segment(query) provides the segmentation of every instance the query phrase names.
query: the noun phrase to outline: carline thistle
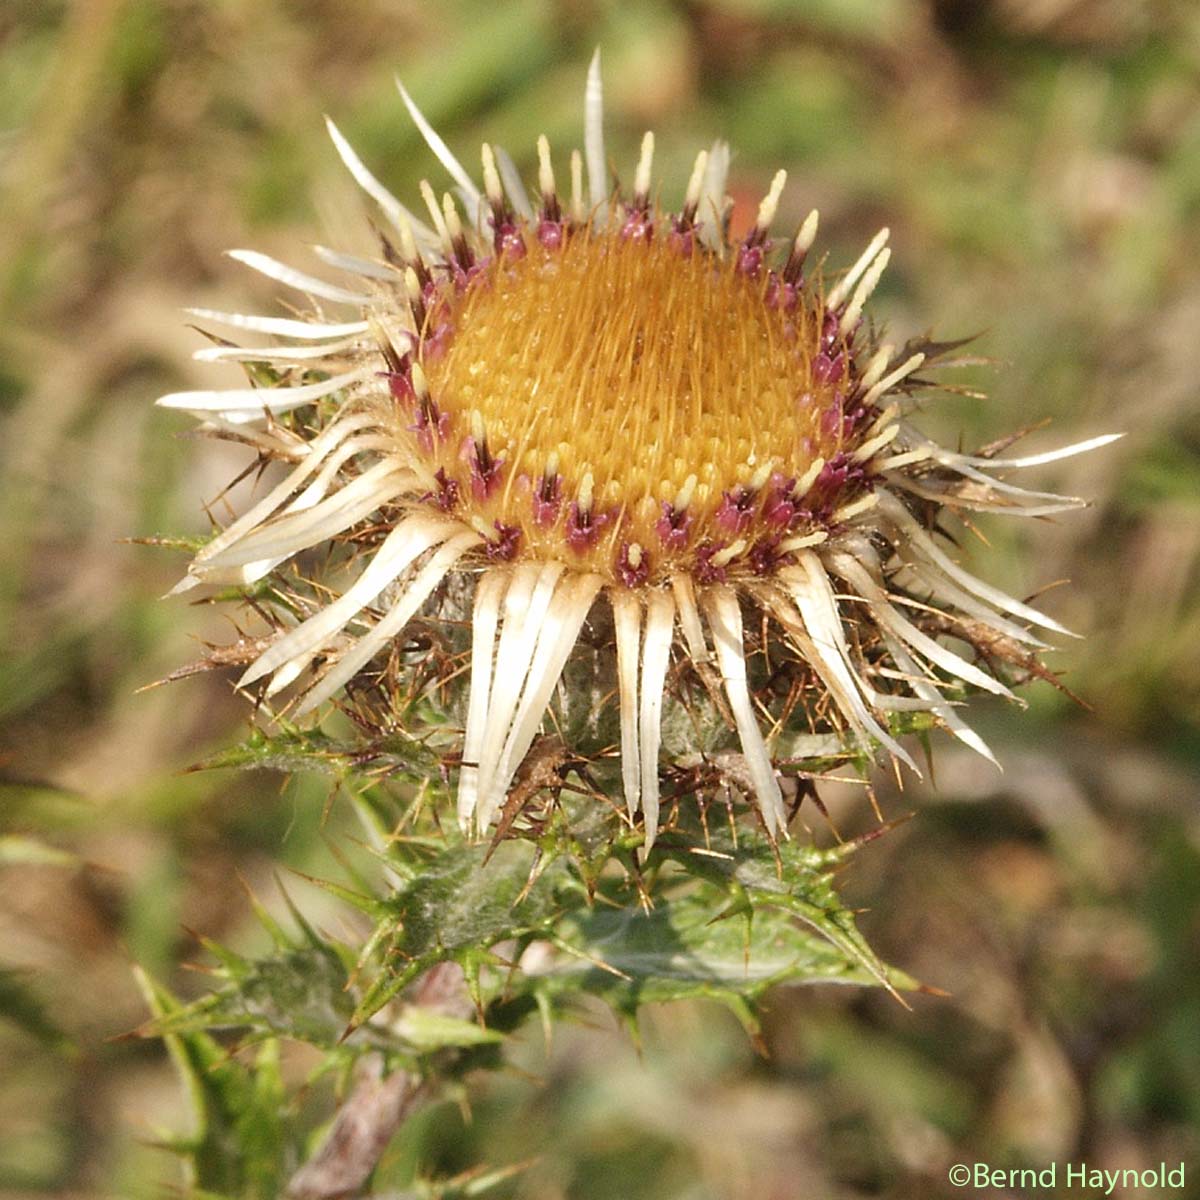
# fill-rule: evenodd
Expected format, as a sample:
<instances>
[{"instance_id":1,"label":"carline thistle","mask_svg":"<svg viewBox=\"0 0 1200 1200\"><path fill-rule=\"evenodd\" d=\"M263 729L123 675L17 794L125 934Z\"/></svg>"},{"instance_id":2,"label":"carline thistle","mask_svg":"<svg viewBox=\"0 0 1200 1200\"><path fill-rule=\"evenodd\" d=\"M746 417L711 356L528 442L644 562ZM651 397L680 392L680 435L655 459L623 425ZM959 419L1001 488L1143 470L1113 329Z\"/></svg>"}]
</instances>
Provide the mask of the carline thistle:
<instances>
[{"instance_id":1,"label":"carline thistle","mask_svg":"<svg viewBox=\"0 0 1200 1200\"><path fill-rule=\"evenodd\" d=\"M744 766L736 781L772 837L786 834L788 816L771 744L787 728L825 729L917 768L889 727L889 714L917 710L990 759L990 751L959 715L956 694L964 685L1011 697L999 663L1037 663L1042 631L1067 632L1052 619L965 571L936 537L940 515L965 510L1040 516L1078 507L1082 500L1022 489L997 475L1100 447L1110 436L1027 457L960 454L938 446L912 425L906 409L946 347L884 345L864 320L864 309L890 258L884 229L840 276L811 266L817 212L782 246L770 235L787 175L777 173L748 234L732 238L725 187L731 152L723 142L698 155L678 211L664 210L652 188L653 134L646 133L629 192L608 180L598 54L587 76L583 152L572 151L564 187L545 137L539 139L536 196L500 147L482 146L482 190L400 86L407 110L456 188L441 195L422 182L425 222L385 189L330 121L336 152L387 223L377 259L315 249L350 282L333 284L249 250L231 256L307 297L308 312L288 318L190 310L204 322L269 337L270 345L206 347L196 357L244 363L267 386L168 394L158 403L196 413L210 432L249 443L263 459L287 464L287 475L197 552L180 587L251 585L320 544L352 546L354 575L342 588L326 583L281 622L237 682L265 699L290 689L293 717L316 710L386 657L394 669L406 632L455 584L469 616L469 660L447 674L467 679L456 803L463 828L481 836L498 818L589 619L613 659L624 802L651 847L659 827L663 704L685 703L681 676L699 676L740 745ZM947 636L975 650L968 658L939 639ZM750 666L771 654L770 673Z\"/></svg>"}]
</instances>

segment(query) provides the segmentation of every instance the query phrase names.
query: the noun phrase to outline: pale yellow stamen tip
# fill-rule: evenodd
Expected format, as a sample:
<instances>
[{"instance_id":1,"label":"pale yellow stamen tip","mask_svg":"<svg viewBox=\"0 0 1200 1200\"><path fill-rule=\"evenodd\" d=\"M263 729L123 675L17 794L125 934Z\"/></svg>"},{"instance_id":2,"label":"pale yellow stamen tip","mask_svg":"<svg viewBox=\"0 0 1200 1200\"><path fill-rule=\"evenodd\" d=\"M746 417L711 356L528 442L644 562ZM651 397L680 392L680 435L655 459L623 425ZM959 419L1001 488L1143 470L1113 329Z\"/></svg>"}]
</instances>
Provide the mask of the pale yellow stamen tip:
<instances>
[{"instance_id":1,"label":"pale yellow stamen tip","mask_svg":"<svg viewBox=\"0 0 1200 1200\"><path fill-rule=\"evenodd\" d=\"M795 494L802 497L813 485L826 464L824 458L818 457L798 480L795 489Z\"/></svg>"},{"instance_id":2,"label":"pale yellow stamen tip","mask_svg":"<svg viewBox=\"0 0 1200 1200\"><path fill-rule=\"evenodd\" d=\"M775 174L770 188L759 207L756 223L757 229L764 232L768 230L773 222L776 214L780 198L787 179L787 171L781 169Z\"/></svg>"},{"instance_id":3,"label":"pale yellow stamen tip","mask_svg":"<svg viewBox=\"0 0 1200 1200\"><path fill-rule=\"evenodd\" d=\"M882 410L877 418L862 434L864 440L872 438L890 424L895 421L899 414L899 405L893 402Z\"/></svg>"},{"instance_id":4,"label":"pale yellow stamen tip","mask_svg":"<svg viewBox=\"0 0 1200 1200\"><path fill-rule=\"evenodd\" d=\"M594 477L589 470L583 475L579 485L577 496L577 503L581 513L586 513L591 510L594 494Z\"/></svg>"},{"instance_id":5,"label":"pale yellow stamen tip","mask_svg":"<svg viewBox=\"0 0 1200 1200\"><path fill-rule=\"evenodd\" d=\"M828 539L828 532L821 530L809 534L786 539L780 543L779 548L782 552L787 553L821 544Z\"/></svg>"},{"instance_id":6,"label":"pale yellow stamen tip","mask_svg":"<svg viewBox=\"0 0 1200 1200\"><path fill-rule=\"evenodd\" d=\"M883 378L868 391L863 400L864 405L869 405L874 403L892 387L917 370L925 360L925 355L917 352L892 372Z\"/></svg>"},{"instance_id":7,"label":"pale yellow stamen tip","mask_svg":"<svg viewBox=\"0 0 1200 1200\"><path fill-rule=\"evenodd\" d=\"M429 391L428 382L424 371L419 363L414 362L411 367L411 379L414 391L419 398L423 398L429 395Z\"/></svg>"},{"instance_id":8,"label":"pale yellow stamen tip","mask_svg":"<svg viewBox=\"0 0 1200 1200\"><path fill-rule=\"evenodd\" d=\"M463 229L456 205L450 193L445 193L443 197L443 211L446 224L447 234L453 243L462 237Z\"/></svg>"},{"instance_id":9,"label":"pale yellow stamen tip","mask_svg":"<svg viewBox=\"0 0 1200 1200\"><path fill-rule=\"evenodd\" d=\"M654 134L648 130L644 135L634 181L634 197L643 200L649 196L653 155L654 151Z\"/></svg>"},{"instance_id":10,"label":"pale yellow stamen tip","mask_svg":"<svg viewBox=\"0 0 1200 1200\"><path fill-rule=\"evenodd\" d=\"M714 567L719 568L726 566L746 550L747 544L744 539L739 538L723 549L712 555L710 562Z\"/></svg>"},{"instance_id":11,"label":"pale yellow stamen tip","mask_svg":"<svg viewBox=\"0 0 1200 1200\"><path fill-rule=\"evenodd\" d=\"M486 142L482 144L481 152L485 190L489 200L495 207L503 204L503 190L493 151L490 145Z\"/></svg>"},{"instance_id":12,"label":"pale yellow stamen tip","mask_svg":"<svg viewBox=\"0 0 1200 1200\"><path fill-rule=\"evenodd\" d=\"M687 188L685 198L685 210L690 213L697 209L699 205L708 164L708 152L701 150L697 156Z\"/></svg>"},{"instance_id":13,"label":"pale yellow stamen tip","mask_svg":"<svg viewBox=\"0 0 1200 1200\"><path fill-rule=\"evenodd\" d=\"M877 493L869 493L835 511L832 518L834 523L843 523L872 509L879 503L879 497Z\"/></svg>"},{"instance_id":14,"label":"pale yellow stamen tip","mask_svg":"<svg viewBox=\"0 0 1200 1200\"><path fill-rule=\"evenodd\" d=\"M793 244L793 253L799 257L807 254L814 242L817 234L819 219L818 211L814 209L806 217L797 234Z\"/></svg>"},{"instance_id":15,"label":"pale yellow stamen tip","mask_svg":"<svg viewBox=\"0 0 1200 1200\"><path fill-rule=\"evenodd\" d=\"M885 227L878 232L846 274L830 292L827 298L827 306L830 310L839 308L849 295L861 277L884 246L890 235L890 230Z\"/></svg>"},{"instance_id":16,"label":"pale yellow stamen tip","mask_svg":"<svg viewBox=\"0 0 1200 1200\"><path fill-rule=\"evenodd\" d=\"M932 451L927 447L923 447L900 453L877 462L873 464L873 471L878 472L890 471L919 462L925 461L932 457Z\"/></svg>"},{"instance_id":17,"label":"pale yellow stamen tip","mask_svg":"<svg viewBox=\"0 0 1200 1200\"><path fill-rule=\"evenodd\" d=\"M685 480L682 486L676 494L673 505L676 511L682 512L686 510L694 495L697 485L697 478L695 474L689 474Z\"/></svg>"},{"instance_id":18,"label":"pale yellow stamen tip","mask_svg":"<svg viewBox=\"0 0 1200 1200\"><path fill-rule=\"evenodd\" d=\"M870 390L881 378L896 349L892 344L883 343L869 361L860 380L861 389Z\"/></svg>"},{"instance_id":19,"label":"pale yellow stamen tip","mask_svg":"<svg viewBox=\"0 0 1200 1200\"><path fill-rule=\"evenodd\" d=\"M752 491L757 492L766 484L770 477L774 468L774 460L770 460L758 467L750 478L748 485Z\"/></svg>"},{"instance_id":20,"label":"pale yellow stamen tip","mask_svg":"<svg viewBox=\"0 0 1200 1200\"><path fill-rule=\"evenodd\" d=\"M853 455L853 461L857 463L865 462L893 441L899 432L898 424L892 424L876 437L871 438L862 445Z\"/></svg>"},{"instance_id":21,"label":"pale yellow stamen tip","mask_svg":"<svg viewBox=\"0 0 1200 1200\"><path fill-rule=\"evenodd\" d=\"M437 200L435 192L427 180L421 180L419 184L419 191L441 240L444 244L448 243L448 236L444 216Z\"/></svg>"},{"instance_id":22,"label":"pale yellow stamen tip","mask_svg":"<svg viewBox=\"0 0 1200 1200\"><path fill-rule=\"evenodd\" d=\"M839 323L839 335L844 337L853 329L860 317L865 304L877 285L890 259L891 250L885 248L880 252L864 275Z\"/></svg>"},{"instance_id":23,"label":"pale yellow stamen tip","mask_svg":"<svg viewBox=\"0 0 1200 1200\"><path fill-rule=\"evenodd\" d=\"M537 151L539 163L539 187L543 197L550 197L555 195L556 189L555 179L551 160L549 143L546 135L540 135L537 141Z\"/></svg>"},{"instance_id":24,"label":"pale yellow stamen tip","mask_svg":"<svg viewBox=\"0 0 1200 1200\"><path fill-rule=\"evenodd\" d=\"M407 263L419 263L421 259L410 220L404 212L398 212L397 218L400 234L401 252L404 259Z\"/></svg>"},{"instance_id":25,"label":"pale yellow stamen tip","mask_svg":"<svg viewBox=\"0 0 1200 1200\"><path fill-rule=\"evenodd\" d=\"M499 534L495 527L487 522L483 517L476 513L469 516L469 523L476 532L487 541L491 542L495 542L499 539Z\"/></svg>"}]
</instances>

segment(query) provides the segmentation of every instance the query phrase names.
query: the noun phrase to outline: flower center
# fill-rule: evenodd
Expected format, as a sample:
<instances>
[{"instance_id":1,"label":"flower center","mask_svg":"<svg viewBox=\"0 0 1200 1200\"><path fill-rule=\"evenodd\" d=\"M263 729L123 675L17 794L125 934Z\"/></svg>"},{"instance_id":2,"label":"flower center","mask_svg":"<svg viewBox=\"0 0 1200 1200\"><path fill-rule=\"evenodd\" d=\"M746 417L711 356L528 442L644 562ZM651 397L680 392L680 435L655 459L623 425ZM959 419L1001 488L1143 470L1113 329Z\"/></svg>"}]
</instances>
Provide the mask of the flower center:
<instances>
[{"instance_id":1,"label":"flower center","mask_svg":"<svg viewBox=\"0 0 1200 1200\"><path fill-rule=\"evenodd\" d=\"M724 262L658 227L655 237L630 236L628 223L622 233L576 231L548 248L534 239L436 288L419 354L438 422L424 449L436 462L444 506L454 505L506 556L554 557L631 585L662 580L675 570L718 573L741 568L759 571L778 544L821 526L821 467L837 457L844 438L845 347L830 335L812 296L783 291L777 276L733 257Z\"/></svg>"}]
</instances>

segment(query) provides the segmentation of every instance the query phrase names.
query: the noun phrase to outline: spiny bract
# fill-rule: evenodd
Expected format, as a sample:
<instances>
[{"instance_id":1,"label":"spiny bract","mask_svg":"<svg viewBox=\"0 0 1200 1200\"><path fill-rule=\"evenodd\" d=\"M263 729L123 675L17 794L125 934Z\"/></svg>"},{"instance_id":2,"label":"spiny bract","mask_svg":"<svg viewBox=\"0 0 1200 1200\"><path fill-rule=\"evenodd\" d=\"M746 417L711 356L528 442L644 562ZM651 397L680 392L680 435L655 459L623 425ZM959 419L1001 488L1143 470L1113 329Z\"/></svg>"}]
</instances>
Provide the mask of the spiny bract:
<instances>
[{"instance_id":1,"label":"spiny bract","mask_svg":"<svg viewBox=\"0 0 1200 1200\"><path fill-rule=\"evenodd\" d=\"M482 147L482 191L402 89L405 104L458 195L420 188L430 221L422 222L381 185L330 122L336 151L391 226L377 259L317 249L323 261L353 277L353 286L334 285L247 250L232 256L308 297L310 313L289 318L192 311L212 323L274 337L268 346L206 348L198 358L244 362L267 387L171 394L160 400L290 466L287 477L199 551L182 585L249 585L318 543L343 542L368 560L341 593L325 585L253 661L238 682L274 695L304 677L295 714L321 705L387 652L450 580L471 588L469 684L458 786L459 820L477 833L496 821L598 596L610 604L624 795L631 819L643 813L647 847L659 829L661 720L678 628L683 661L713 687L745 755L741 779L772 837L786 829L786 810L770 744L794 711L912 764L887 727L889 712L920 709L990 758L943 691L965 684L1010 696L1008 688L979 663L998 647L1042 647L1029 625L1065 633L1054 621L965 572L930 534L943 507L1048 515L1081 501L1017 488L993 475L1097 447L1105 438L1026 458L960 455L938 447L911 426L903 410L932 345L899 355L864 326L863 308L889 260L885 229L831 285L806 269L818 222L814 211L778 255L770 233L786 177L779 171L746 237L730 238L726 145L699 154L679 211L664 211L650 187L654 139L647 133L629 194L607 182L598 55L587 78L584 154L571 154L568 189L560 189L546 139L538 140L538 196L531 197L502 149ZM755 687L743 611L775 629L785 687ZM972 662L935 638L945 632L981 652Z\"/></svg>"}]
</instances>

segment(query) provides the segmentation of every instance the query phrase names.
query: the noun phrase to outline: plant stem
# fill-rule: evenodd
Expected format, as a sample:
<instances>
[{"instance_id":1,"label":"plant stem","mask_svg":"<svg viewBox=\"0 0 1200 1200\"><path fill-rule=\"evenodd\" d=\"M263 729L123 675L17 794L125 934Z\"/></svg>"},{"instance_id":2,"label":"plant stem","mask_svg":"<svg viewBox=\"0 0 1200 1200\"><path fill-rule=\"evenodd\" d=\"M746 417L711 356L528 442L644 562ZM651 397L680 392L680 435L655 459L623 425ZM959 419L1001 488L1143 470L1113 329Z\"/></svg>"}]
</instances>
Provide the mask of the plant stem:
<instances>
[{"instance_id":1,"label":"plant stem","mask_svg":"<svg viewBox=\"0 0 1200 1200\"><path fill-rule=\"evenodd\" d=\"M397 1131L410 1114L436 1092L436 1083L402 1069L385 1076L383 1055L372 1054L359 1061L355 1086L338 1112L331 1127L310 1159L294 1173L284 1194L291 1200L344 1200L359 1194ZM468 1017L472 1010L460 968L451 962L434 966L417 984L409 1002L450 1015Z\"/></svg>"}]
</instances>

